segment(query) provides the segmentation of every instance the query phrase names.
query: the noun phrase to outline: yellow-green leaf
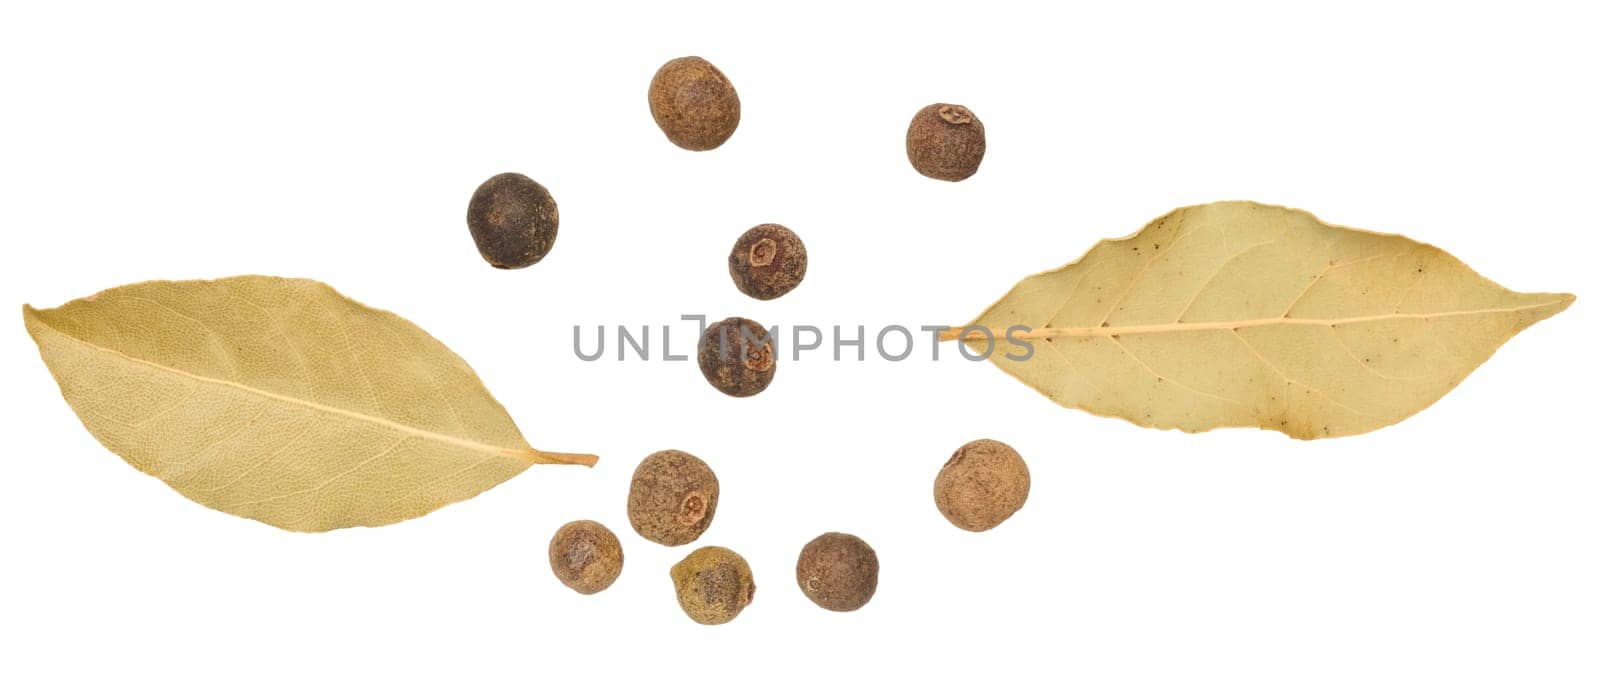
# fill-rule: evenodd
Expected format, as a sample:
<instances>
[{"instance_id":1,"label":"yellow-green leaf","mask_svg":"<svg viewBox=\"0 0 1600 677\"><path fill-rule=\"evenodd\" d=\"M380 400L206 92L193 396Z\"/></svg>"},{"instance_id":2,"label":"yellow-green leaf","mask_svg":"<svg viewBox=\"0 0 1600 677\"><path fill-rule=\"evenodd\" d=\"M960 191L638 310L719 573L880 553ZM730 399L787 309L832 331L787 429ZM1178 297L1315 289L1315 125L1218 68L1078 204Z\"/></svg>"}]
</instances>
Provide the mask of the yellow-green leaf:
<instances>
[{"instance_id":1,"label":"yellow-green leaf","mask_svg":"<svg viewBox=\"0 0 1600 677\"><path fill-rule=\"evenodd\" d=\"M1076 262L1025 279L973 322L962 337L970 344L985 342L980 326L997 337L990 361L1060 404L1153 427L1200 431L1221 427L1261 427L1304 439L1360 434L1396 423L1434 403L1520 330L1564 310L1575 298L1570 294L1514 293L1484 278L1441 249L1401 237L1327 225L1304 211L1246 202L1223 202L1177 209L1128 238L1101 241ZM1027 346L1034 348L1031 359L1017 361Z\"/></svg>"},{"instance_id":2,"label":"yellow-green leaf","mask_svg":"<svg viewBox=\"0 0 1600 677\"><path fill-rule=\"evenodd\" d=\"M150 282L114 288L48 311L23 307L24 322L67 401L93 436L136 468L161 479L188 498L215 509L299 532L382 525L416 517L491 488L534 463L594 463L593 456L544 453L530 449L513 422L466 363L419 327L394 314L366 307L313 280L249 276L206 281Z\"/></svg>"}]
</instances>

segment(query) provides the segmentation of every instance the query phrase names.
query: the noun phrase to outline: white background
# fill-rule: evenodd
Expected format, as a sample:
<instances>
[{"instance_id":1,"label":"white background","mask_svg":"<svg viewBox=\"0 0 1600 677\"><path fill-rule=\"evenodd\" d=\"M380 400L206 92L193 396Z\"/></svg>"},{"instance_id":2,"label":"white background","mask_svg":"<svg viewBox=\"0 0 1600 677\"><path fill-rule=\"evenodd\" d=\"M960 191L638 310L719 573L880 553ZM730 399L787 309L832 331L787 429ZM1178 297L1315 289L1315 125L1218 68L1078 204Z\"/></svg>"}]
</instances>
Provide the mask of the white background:
<instances>
[{"instance_id":1,"label":"white background","mask_svg":"<svg viewBox=\"0 0 1600 677\"><path fill-rule=\"evenodd\" d=\"M1600 464L1593 439L1596 320L1596 22L1580 4L1515 3L1515 11L1340 2L1317 7L1118 3L1015 5L923 2L900 4L541 3L337 6L310 4L11 3L0 14L0 305L49 307L121 283L259 273L313 277L422 325L473 364L537 447L601 454L596 469L538 467L479 497L406 524L313 535L289 533L196 506L98 446L64 403L15 314L0 338L7 435L0 470L0 672L8 674L842 674L1591 675L1600 673ZM1578 293L1574 308L1521 334L1441 402L1400 425L1363 436L1305 444L1268 431L1160 432L1059 407L987 364L930 359L925 338L908 361L783 361L771 389L746 401L716 394L688 362L580 361L571 352L573 324L679 324L674 353L688 347L678 314L747 315L769 324L944 324L968 321L1022 277L1073 260L1099 238L1126 235L1172 207L1244 198L1308 209L1329 222L1400 233L1441 246L1508 288ZM754 605L729 626L697 627L678 611L666 569L686 553L640 540L624 518L627 479L639 457L664 447L696 452L722 477L722 505L702 544L729 545L752 561L759 587ZM500 171L520 171L547 185L561 206L561 235L547 260L525 271L492 270L476 255L463 218L476 184ZM967 534L945 523L931 503L931 479L957 445L982 436L1011 442L1032 466L1033 494L1023 511L991 533ZM690 53L713 60L738 86L744 122L723 148L698 155L671 146L651 122L644 90L661 62ZM802 543L827 530L853 531L875 545L884 566L877 598L855 614L823 612L800 595L791 570ZM975 178L952 185L919 177L903 157L904 128L915 110L933 101L970 105L988 128L989 153ZM806 283L779 301L755 302L733 289L724 260L738 233L763 221L794 227L812 252ZM611 590L584 598L557 584L544 559L552 530L576 517L603 520L623 537L627 568Z\"/></svg>"}]
</instances>

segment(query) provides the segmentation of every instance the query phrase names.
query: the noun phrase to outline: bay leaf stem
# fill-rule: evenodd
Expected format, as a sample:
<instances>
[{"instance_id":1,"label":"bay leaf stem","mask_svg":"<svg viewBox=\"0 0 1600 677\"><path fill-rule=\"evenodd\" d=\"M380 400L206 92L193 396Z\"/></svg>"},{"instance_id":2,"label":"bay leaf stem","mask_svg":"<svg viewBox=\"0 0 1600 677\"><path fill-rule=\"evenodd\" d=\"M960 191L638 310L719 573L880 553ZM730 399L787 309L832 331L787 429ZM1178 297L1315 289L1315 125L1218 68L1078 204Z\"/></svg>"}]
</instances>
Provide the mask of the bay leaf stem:
<instances>
[{"instance_id":1,"label":"bay leaf stem","mask_svg":"<svg viewBox=\"0 0 1600 677\"><path fill-rule=\"evenodd\" d=\"M598 460L598 456L591 454L582 454L551 452L529 448L525 450L508 449L504 451L504 456L525 460L535 464L579 465L593 467Z\"/></svg>"}]
</instances>

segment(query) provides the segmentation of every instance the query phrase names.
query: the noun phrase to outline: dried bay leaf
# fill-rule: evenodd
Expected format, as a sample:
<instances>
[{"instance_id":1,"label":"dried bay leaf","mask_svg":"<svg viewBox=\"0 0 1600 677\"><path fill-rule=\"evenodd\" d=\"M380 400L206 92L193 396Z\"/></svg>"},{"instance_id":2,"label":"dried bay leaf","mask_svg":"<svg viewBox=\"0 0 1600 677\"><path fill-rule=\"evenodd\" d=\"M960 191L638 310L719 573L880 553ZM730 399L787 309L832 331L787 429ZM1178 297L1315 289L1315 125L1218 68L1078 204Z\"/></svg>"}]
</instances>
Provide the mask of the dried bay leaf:
<instances>
[{"instance_id":1,"label":"dried bay leaf","mask_svg":"<svg viewBox=\"0 0 1600 677\"><path fill-rule=\"evenodd\" d=\"M535 463L595 463L593 456L547 453L531 449L510 418L466 363L419 327L394 314L366 307L313 280L247 276L207 281L150 282L118 287L46 311L23 307L24 323L66 399L95 438L136 468L161 479L188 498L209 507L294 531L320 531L355 526L378 526L416 517L489 489Z\"/></svg>"},{"instance_id":2,"label":"dried bay leaf","mask_svg":"<svg viewBox=\"0 0 1600 677\"><path fill-rule=\"evenodd\" d=\"M995 336L994 364L1060 404L1153 427L1197 432L1220 427L1261 427L1304 439L1360 434L1398 422L1434 403L1520 330L1564 310L1575 298L1569 294L1524 294L1503 289L1440 249L1402 237L1327 225L1304 211L1246 202L1223 202L1177 209L1127 238L1101 241L1076 262L1024 279L970 325L945 332L944 339L964 339L975 352L988 343L980 326ZM1007 330L1019 326L1011 336L1033 347L1032 358L1016 361L1026 350L1005 340Z\"/></svg>"}]
</instances>

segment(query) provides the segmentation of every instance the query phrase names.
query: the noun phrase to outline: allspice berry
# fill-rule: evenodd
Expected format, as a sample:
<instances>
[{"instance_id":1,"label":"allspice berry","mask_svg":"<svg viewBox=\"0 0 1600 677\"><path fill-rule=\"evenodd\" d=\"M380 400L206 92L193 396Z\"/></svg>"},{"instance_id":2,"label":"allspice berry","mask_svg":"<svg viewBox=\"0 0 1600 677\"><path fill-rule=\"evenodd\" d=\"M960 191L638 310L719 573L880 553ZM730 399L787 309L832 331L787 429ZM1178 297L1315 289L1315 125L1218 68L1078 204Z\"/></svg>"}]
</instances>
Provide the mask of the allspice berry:
<instances>
[{"instance_id":1,"label":"allspice berry","mask_svg":"<svg viewBox=\"0 0 1600 677\"><path fill-rule=\"evenodd\" d=\"M470 201L467 216L469 229L479 251L485 260L496 268L509 269L525 268L542 260L553 246L558 231L559 217L556 203L544 187L526 176L515 173L503 173L490 178L478 187Z\"/></svg>"},{"instance_id":2,"label":"allspice berry","mask_svg":"<svg viewBox=\"0 0 1600 677\"><path fill-rule=\"evenodd\" d=\"M732 620L753 601L755 590L751 569L745 559L729 549L708 545L696 550L671 568L671 573L680 606L689 617L698 623L708 625L722 624Z\"/></svg>"},{"instance_id":3,"label":"allspice berry","mask_svg":"<svg viewBox=\"0 0 1600 677\"><path fill-rule=\"evenodd\" d=\"M728 258L729 271L738 289L746 295L761 300L768 300L780 297L797 287L804 278L807 267L807 254L804 244L793 231L779 224L762 224L747 230L736 242Z\"/></svg>"},{"instance_id":4,"label":"allspice berry","mask_svg":"<svg viewBox=\"0 0 1600 677\"><path fill-rule=\"evenodd\" d=\"M549 543L548 556L552 571L564 585L582 594L593 594L609 587L620 575L623 564L623 553L619 542L614 533L600 523L588 520L568 522L557 531Z\"/></svg>"},{"instance_id":5,"label":"allspice berry","mask_svg":"<svg viewBox=\"0 0 1600 677\"><path fill-rule=\"evenodd\" d=\"M976 173L985 153L986 145L984 126L972 112L964 106L939 103L923 107L914 117L907 132L906 149L911 163L918 172L931 178L949 181L961 181Z\"/></svg>"},{"instance_id":6,"label":"allspice berry","mask_svg":"<svg viewBox=\"0 0 1600 677\"><path fill-rule=\"evenodd\" d=\"M1021 456L1011 447L995 440L981 439L966 444L956 451L937 475L934 486L934 499L941 513L955 526L970 531L985 531L998 525L1020 509L1026 501L1030 487L1029 471Z\"/></svg>"},{"instance_id":7,"label":"allspice berry","mask_svg":"<svg viewBox=\"0 0 1600 677\"><path fill-rule=\"evenodd\" d=\"M698 344L698 364L706 380L719 391L734 397L748 397L762 392L772 381L775 373L777 356L775 347L766 329L755 321L738 317L731 317L708 325Z\"/></svg>"},{"instance_id":8,"label":"allspice berry","mask_svg":"<svg viewBox=\"0 0 1600 677\"><path fill-rule=\"evenodd\" d=\"M648 96L650 109L656 123L674 145L692 151L704 151L719 147L733 134L740 121L740 102L733 85L723 73L705 59L691 56L669 60L655 74L650 84Z\"/></svg>"},{"instance_id":9,"label":"allspice berry","mask_svg":"<svg viewBox=\"0 0 1600 677\"><path fill-rule=\"evenodd\" d=\"M629 520L635 531L648 540L667 546L676 546L694 541L709 527L715 514L719 493L718 479L706 463L692 454L675 450L667 450L651 454L641 461L633 474L628 499Z\"/></svg>"},{"instance_id":10,"label":"allspice berry","mask_svg":"<svg viewBox=\"0 0 1600 677\"><path fill-rule=\"evenodd\" d=\"M802 550L796 566L796 579L803 593L812 601L824 609L842 612L853 611L865 605L874 595L878 583L879 564L875 551L860 538L849 534L828 532L809 542Z\"/></svg>"}]
</instances>

